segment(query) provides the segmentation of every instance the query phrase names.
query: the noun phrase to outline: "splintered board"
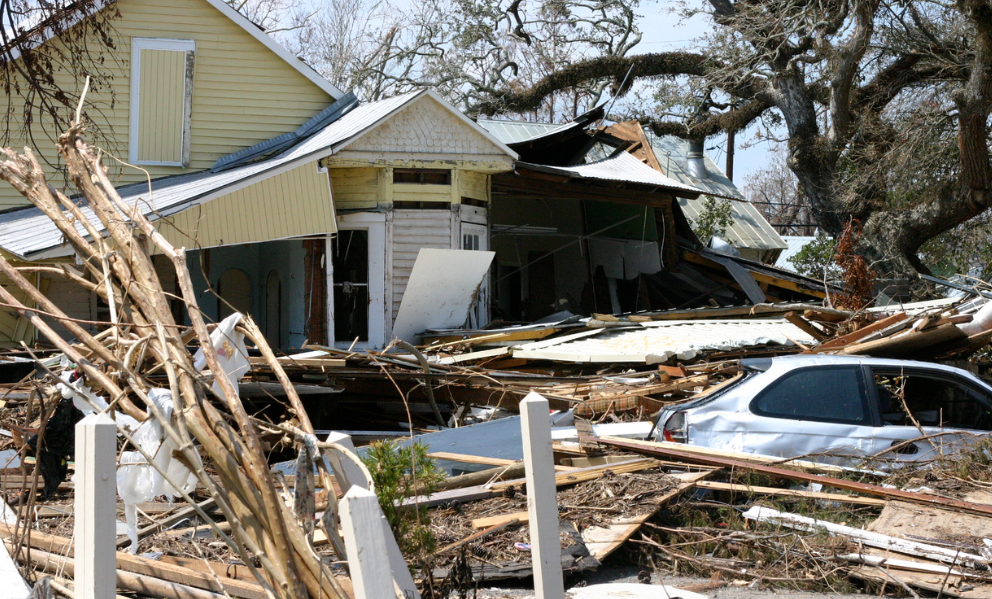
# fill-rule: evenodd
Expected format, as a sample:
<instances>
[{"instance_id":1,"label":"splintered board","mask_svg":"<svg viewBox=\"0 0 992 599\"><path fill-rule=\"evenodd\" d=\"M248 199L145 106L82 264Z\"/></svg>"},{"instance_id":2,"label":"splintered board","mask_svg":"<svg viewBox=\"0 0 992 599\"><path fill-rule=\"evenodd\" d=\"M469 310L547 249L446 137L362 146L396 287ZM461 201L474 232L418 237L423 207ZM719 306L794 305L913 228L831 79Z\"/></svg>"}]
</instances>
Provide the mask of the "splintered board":
<instances>
[{"instance_id":1,"label":"splintered board","mask_svg":"<svg viewBox=\"0 0 992 599\"><path fill-rule=\"evenodd\" d=\"M665 504L694 487L696 483L712 475L715 470L675 474L673 476L681 481L674 489L654 499L657 507L648 513L632 517L621 517L612 521L608 527L590 527L583 530L582 537L591 555L601 561L615 551L636 533L644 523L648 520Z\"/></svg>"}]
</instances>

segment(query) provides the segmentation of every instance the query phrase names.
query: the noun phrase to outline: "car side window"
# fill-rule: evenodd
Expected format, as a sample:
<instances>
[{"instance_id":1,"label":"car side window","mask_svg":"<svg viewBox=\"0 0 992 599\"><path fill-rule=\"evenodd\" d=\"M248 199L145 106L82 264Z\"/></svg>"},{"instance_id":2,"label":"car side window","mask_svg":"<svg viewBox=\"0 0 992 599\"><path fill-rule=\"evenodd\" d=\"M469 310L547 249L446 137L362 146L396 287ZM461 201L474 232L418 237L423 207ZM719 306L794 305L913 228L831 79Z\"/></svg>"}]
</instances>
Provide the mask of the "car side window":
<instances>
[{"instance_id":1,"label":"car side window","mask_svg":"<svg viewBox=\"0 0 992 599\"><path fill-rule=\"evenodd\" d=\"M812 367L799 369L785 375L763 391L752 401L751 411L760 415L779 418L864 425L871 424L862 374L858 367Z\"/></svg>"},{"instance_id":2,"label":"car side window","mask_svg":"<svg viewBox=\"0 0 992 599\"><path fill-rule=\"evenodd\" d=\"M954 380L952 375L940 376L914 372L903 372L880 369L873 369L874 379L879 400L880 411L884 424L891 425L914 426L913 419L922 426L992 431L992 398L961 381ZM912 418L907 417L907 409Z\"/></svg>"}]
</instances>

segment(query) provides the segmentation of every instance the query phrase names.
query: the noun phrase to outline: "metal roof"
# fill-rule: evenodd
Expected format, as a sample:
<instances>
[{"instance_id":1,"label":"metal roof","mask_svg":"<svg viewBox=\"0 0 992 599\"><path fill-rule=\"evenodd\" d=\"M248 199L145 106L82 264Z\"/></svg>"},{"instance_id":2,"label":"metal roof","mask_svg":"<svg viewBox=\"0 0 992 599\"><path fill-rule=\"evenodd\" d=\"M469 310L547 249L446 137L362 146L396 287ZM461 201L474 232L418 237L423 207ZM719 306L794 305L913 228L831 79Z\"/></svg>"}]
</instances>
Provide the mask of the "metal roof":
<instances>
[{"instance_id":1,"label":"metal roof","mask_svg":"<svg viewBox=\"0 0 992 599\"><path fill-rule=\"evenodd\" d=\"M791 260L807 245L818 238L815 236L780 236L787 245L775 262L776 267L794 271L796 270Z\"/></svg>"},{"instance_id":2,"label":"metal roof","mask_svg":"<svg viewBox=\"0 0 992 599\"><path fill-rule=\"evenodd\" d=\"M722 236L735 247L742 248L767 250L776 249L786 249L788 245L763 216L751 203L743 200L734 200L725 198L719 201L725 201L730 203L733 223L727 228ZM678 198L679 203L685 215L694 223L705 209L705 196L694 199Z\"/></svg>"},{"instance_id":3,"label":"metal roof","mask_svg":"<svg viewBox=\"0 0 992 599\"><path fill-rule=\"evenodd\" d=\"M558 124L500 120L478 119L477 123L505 144L512 144L526 141L546 135L567 126L567 124Z\"/></svg>"},{"instance_id":4,"label":"metal roof","mask_svg":"<svg viewBox=\"0 0 992 599\"><path fill-rule=\"evenodd\" d=\"M645 134L663 171L670 177L688 185L695 186L710 195L714 195L741 200L745 200L745 196L740 191L707 154L703 154L704 165L707 175L706 179L699 179L691 176L687 170L687 164L689 141L673 136L658 136L645 128Z\"/></svg>"},{"instance_id":5,"label":"metal roof","mask_svg":"<svg viewBox=\"0 0 992 599\"><path fill-rule=\"evenodd\" d=\"M702 193L699 189L672 179L646 165L626 152L622 152L616 156L590 163L569 167L555 167L518 162L516 166L530 170L569 177L633 183L681 190L695 194Z\"/></svg>"},{"instance_id":6,"label":"metal roof","mask_svg":"<svg viewBox=\"0 0 992 599\"><path fill-rule=\"evenodd\" d=\"M153 181L150 195L147 182L119 187L118 192L127 204L141 206L145 214L152 218L173 214L247 186L305 163L334 154L421 96L428 95L457 114L462 114L430 91L423 90L360 106L293 147L270 159L214 173L207 171L174 176ZM55 223L34 206L0 214L0 247L23 259L36 259L71 254L71 249L62 246L62 235ZM90 208L82 204L81 211L100 231L104 230ZM494 139L495 143L515 158L517 154ZM487 133L462 115L467 123L489 137ZM82 224L77 224L77 229L85 235Z\"/></svg>"},{"instance_id":7,"label":"metal roof","mask_svg":"<svg viewBox=\"0 0 992 599\"><path fill-rule=\"evenodd\" d=\"M545 359L581 363L612 363L617 362L662 363L673 357L682 360L691 359L704 350L727 351L747 347L771 345L815 345L816 341L796 326L782 319L751 319L746 320L718 320L660 321L640 323L639 328L625 329L603 329L578 333L552 340L523 345L513 348L513 356L518 358Z\"/></svg>"}]
</instances>

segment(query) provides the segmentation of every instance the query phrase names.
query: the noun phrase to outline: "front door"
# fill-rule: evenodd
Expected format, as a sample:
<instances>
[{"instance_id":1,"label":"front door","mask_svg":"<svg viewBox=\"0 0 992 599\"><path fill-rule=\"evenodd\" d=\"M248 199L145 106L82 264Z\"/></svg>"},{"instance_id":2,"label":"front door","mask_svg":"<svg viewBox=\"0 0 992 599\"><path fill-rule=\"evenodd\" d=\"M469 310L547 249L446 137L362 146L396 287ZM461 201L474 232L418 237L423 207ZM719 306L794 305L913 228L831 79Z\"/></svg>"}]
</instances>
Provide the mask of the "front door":
<instances>
[{"instance_id":1,"label":"front door","mask_svg":"<svg viewBox=\"0 0 992 599\"><path fill-rule=\"evenodd\" d=\"M343 348L382 348L385 343L385 235L386 227L384 215L377 213L357 213L338 217L339 232L329 242L329 265L332 270L333 289L329 324L333 326L333 341L335 346Z\"/></svg>"}]
</instances>

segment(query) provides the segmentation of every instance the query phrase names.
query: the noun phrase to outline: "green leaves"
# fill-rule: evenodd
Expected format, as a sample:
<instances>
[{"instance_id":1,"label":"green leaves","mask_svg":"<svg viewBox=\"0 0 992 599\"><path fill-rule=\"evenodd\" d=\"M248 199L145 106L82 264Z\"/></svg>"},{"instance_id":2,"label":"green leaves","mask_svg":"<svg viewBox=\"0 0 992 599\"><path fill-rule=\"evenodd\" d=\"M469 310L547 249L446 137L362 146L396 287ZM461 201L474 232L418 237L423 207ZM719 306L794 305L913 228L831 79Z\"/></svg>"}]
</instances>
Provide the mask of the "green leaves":
<instances>
[{"instance_id":1,"label":"green leaves","mask_svg":"<svg viewBox=\"0 0 992 599\"><path fill-rule=\"evenodd\" d=\"M371 475L380 505L401 550L407 558L425 558L436 549L436 541L429 527L429 520L425 510L415 506L411 508L399 508L403 498L419 495L429 495L437 491L446 474L437 468L433 459L427 456L428 446L418 442L407 446L400 446L398 442L386 440L372 443L362 458Z\"/></svg>"}]
</instances>

